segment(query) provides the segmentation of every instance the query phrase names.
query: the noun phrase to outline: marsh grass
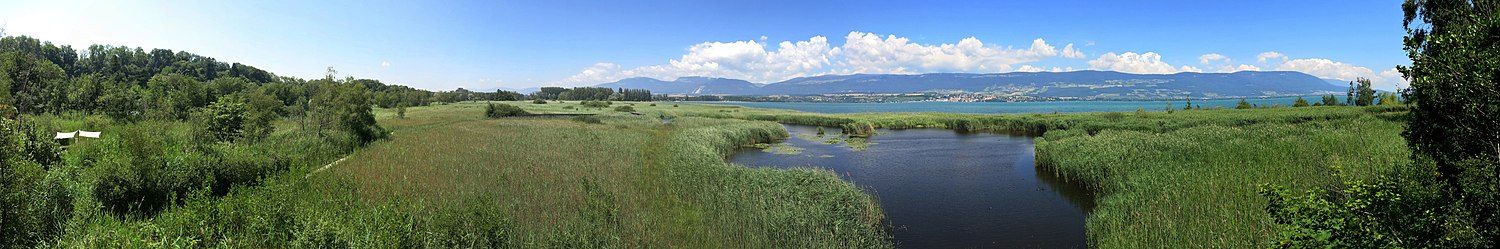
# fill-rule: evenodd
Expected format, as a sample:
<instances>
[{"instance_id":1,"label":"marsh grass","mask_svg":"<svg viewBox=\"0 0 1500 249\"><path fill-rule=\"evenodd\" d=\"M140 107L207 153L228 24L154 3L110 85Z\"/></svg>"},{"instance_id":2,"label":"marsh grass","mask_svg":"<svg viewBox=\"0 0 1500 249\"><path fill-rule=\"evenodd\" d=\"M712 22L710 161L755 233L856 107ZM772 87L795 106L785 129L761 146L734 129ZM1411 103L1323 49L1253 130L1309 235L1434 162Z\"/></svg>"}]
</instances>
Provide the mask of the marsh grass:
<instances>
[{"instance_id":1,"label":"marsh grass","mask_svg":"<svg viewBox=\"0 0 1500 249\"><path fill-rule=\"evenodd\" d=\"M1093 191L1097 199L1086 223L1091 246L1107 248L1172 248L1195 247L1254 248L1271 244L1280 230L1265 211L1266 199L1257 193L1257 184L1274 183L1302 189L1316 186L1331 190L1344 180L1334 176L1332 167L1338 165L1346 177L1363 178L1382 173L1409 160L1400 135L1405 108L1400 106L1374 107L1318 107L1205 110L1180 110L1169 112L1038 114L1015 114L993 115L934 113L821 114L782 110L745 108L730 112L723 109L666 110L666 116L690 116L772 121L795 124L841 127L866 124L883 129L934 128L951 129L961 132L993 132L1035 136L1038 168ZM856 145L855 137L843 143Z\"/></svg>"},{"instance_id":2,"label":"marsh grass","mask_svg":"<svg viewBox=\"0 0 1500 249\"><path fill-rule=\"evenodd\" d=\"M371 143L332 165L337 158L322 156L292 163L282 173L264 178L256 185L235 187L221 197L193 195L151 217L117 217L94 209L75 216L68 224L69 232L55 244L62 247L238 247L261 248L305 247L400 248L426 247L497 248L852 248L891 247L880 209L871 197L825 170L753 169L725 163L724 158L742 145L769 142L789 136L779 123L701 118L678 118L667 124L651 115L639 116L594 109L598 124L559 118L519 117L489 120L480 115L488 105L473 102L408 108L404 119L396 119L395 110L376 109L377 119L393 133L389 139ZM509 102L535 113L547 113L570 105ZM675 107L655 107L635 105L644 111ZM81 200L78 205L97 206L97 201ZM328 170L312 172L326 163Z\"/></svg>"}]
</instances>

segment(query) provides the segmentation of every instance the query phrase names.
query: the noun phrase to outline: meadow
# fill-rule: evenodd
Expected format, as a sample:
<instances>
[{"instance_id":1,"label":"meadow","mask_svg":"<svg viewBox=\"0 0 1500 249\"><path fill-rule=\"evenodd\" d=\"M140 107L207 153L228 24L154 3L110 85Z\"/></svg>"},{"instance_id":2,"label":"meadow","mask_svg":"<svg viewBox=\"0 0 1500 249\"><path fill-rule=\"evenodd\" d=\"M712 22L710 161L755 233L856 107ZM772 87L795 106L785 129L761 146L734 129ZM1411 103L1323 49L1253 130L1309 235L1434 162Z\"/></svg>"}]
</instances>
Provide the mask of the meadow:
<instances>
[{"instance_id":1,"label":"meadow","mask_svg":"<svg viewBox=\"0 0 1500 249\"><path fill-rule=\"evenodd\" d=\"M722 106L718 109L666 110L663 115L747 119L845 128L846 133L861 133L876 129L942 128L968 132L995 132L1036 136L1038 168L1096 191L1097 203L1086 223L1091 246L1103 248L1218 247L1242 248L1271 246L1282 231L1265 212L1267 199L1258 193L1257 185L1269 183L1285 185L1297 190L1313 187L1336 190L1344 180L1369 178L1410 162L1408 149L1400 135L1405 126L1401 119L1405 109L1400 107L1319 107L1207 110L1189 110L1053 114L1004 114L1000 115L920 113L820 114L792 111Z\"/></svg>"},{"instance_id":2,"label":"meadow","mask_svg":"<svg viewBox=\"0 0 1500 249\"><path fill-rule=\"evenodd\" d=\"M483 118L484 103L474 102L409 108L400 118L394 109L376 109L375 115L391 136L353 151L341 159L329 157L296 164L249 185L240 185L221 197L191 193L178 205L167 205L156 215L138 217L113 215L100 209L81 208L68 225L68 231L51 245L69 247L305 247L406 248L413 247L550 248L647 247L875 248L890 247L882 213L874 199L826 171L807 169L753 169L725 163L724 157L738 147L787 137L780 125L771 122L700 118L662 119L599 108L577 110L598 113L599 124L552 117ZM676 107L646 103L615 103L650 110ZM514 102L534 113L553 112L539 104ZM97 201L80 198L79 205L88 206ZM70 154L93 145L71 147Z\"/></svg>"},{"instance_id":3,"label":"meadow","mask_svg":"<svg viewBox=\"0 0 1500 249\"><path fill-rule=\"evenodd\" d=\"M496 101L540 114L596 114L591 118L545 117L484 118L487 102L468 102L397 109L375 109L373 114L390 136L361 147L348 142L349 136L336 134L321 140L298 136L295 120L281 120L268 139L248 144L213 144L195 150L191 124L148 122L116 125L93 117L45 117L57 129L102 127L109 134L151 134L149 130L170 130L164 138L109 139L75 144L62 153L67 165L46 175L74 197L61 236L45 245L68 247L483 247L492 248L705 247L846 248L892 247L882 212L874 198L825 170L749 168L725 163L725 158L740 147L787 138L787 132L775 122L836 127L856 136L879 135L876 129L932 128L1035 136L1038 168L1095 191L1097 199L1086 225L1091 246L1104 248L1175 247L1259 247L1271 244L1280 229L1265 212L1266 199L1255 191L1258 184L1275 183L1302 190L1311 187L1336 188L1342 180L1371 177L1409 160L1400 134L1402 107L1326 107L1002 115L927 113L823 114L781 110L663 102L617 102L591 107L579 102ZM107 199L110 184L162 192L149 202ZM113 206L109 203L158 203L154 206ZM129 148L162 148L158 151L134 151ZM145 147L132 140L156 143Z\"/></svg>"}]
</instances>

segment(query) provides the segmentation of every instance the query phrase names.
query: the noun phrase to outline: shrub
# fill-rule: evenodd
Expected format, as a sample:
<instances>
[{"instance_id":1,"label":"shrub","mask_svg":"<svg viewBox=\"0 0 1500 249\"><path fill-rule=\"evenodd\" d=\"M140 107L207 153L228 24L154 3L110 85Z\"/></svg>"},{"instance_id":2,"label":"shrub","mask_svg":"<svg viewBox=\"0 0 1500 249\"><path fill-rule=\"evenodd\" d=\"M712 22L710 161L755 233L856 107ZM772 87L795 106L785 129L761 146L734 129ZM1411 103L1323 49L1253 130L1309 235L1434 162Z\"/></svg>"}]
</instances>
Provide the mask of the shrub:
<instances>
[{"instance_id":1,"label":"shrub","mask_svg":"<svg viewBox=\"0 0 1500 249\"><path fill-rule=\"evenodd\" d=\"M506 104L492 104L487 105L485 116L490 118L494 118L507 117L529 115L531 114L522 109L518 107L512 105Z\"/></svg>"},{"instance_id":2,"label":"shrub","mask_svg":"<svg viewBox=\"0 0 1500 249\"><path fill-rule=\"evenodd\" d=\"M1110 112L1108 113L1104 113L1103 116L1104 118L1109 120L1112 121L1118 121L1126 116L1125 115L1125 114L1118 112Z\"/></svg>"},{"instance_id":3,"label":"shrub","mask_svg":"<svg viewBox=\"0 0 1500 249\"><path fill-rule=\"evenodd\" d=\"M1255 107L1252 105L1244 99L1242 99L1236 104L1235 109L1250 109Z\"/></svg>"},{"instance_id":4,"label":"shrub","mask_svg":"<svg viewBox=\"0 0 1500 249\"><path fill-rule=\"evenodd\" d=\"M49 136L40 138L26 133L35 134L43 130L32 127L20 127L4 117L0 117L0 248L22 248L34 246L38 242L45 241L62 232L63 225L72 213L72 197L62 183L59 174L50 174L44 169L50 165L37 162L37 158L51 156L35 154L51 154L56 152L36 151L28 151L28 143L49 143L53 142Z\"/></svg>"},{"instance_id":5,"label":"shrub","mask_svg":"<svg viewBox=\"0 0 1500 249\"><path fill-rule=\"evenodd\" d=\"M629 106L619 106L614 109L614 111L619 112L635 112L635 110L633 107Z\"/></svg>"},{"instance_id":6,"label":"shrub","mask_svg":"<svg viewBox=\"0 0 1500 249\"><path fill-rule=\"evenodd\" d=\"M597 117L590 115L586 115L588 116L576 116L571 119L574 121L590 124L602 124L603 122Z\"/></svg>"},{"instance_id":7,"label":"shrub","mask_svg":"<svg viewBox=\"0 0 1500 249\"><path fill-rule=\"evenodd\" d=\"M842 126L843 133L850 137L869 137L875 134L875 130L874 125L868 122L861 121L859 122L847 123Z\"/></svg>"},{"instance_id":8,"label":"shrub","mask_svg":"<svg viewBox=\"0 0 1500 249\"><path fill-rule=\"evenodd\" d=\"M653 107L658 105L654 103L650 103L652 104L649 104L649 106L653 106Z\"/></svg>"},{"instance_id":9,"label":"shrub","mask_svg":"<svg viewBox=\"0 0 1500 249\"><path fill-rule=\"evenodd\" d=\"M605 101L583 101L582 100L581 105L585 107L600 108L604 108L609 107L612 103Z\"/></svg>"},{"instance_id":10,"label":"shrub","mask_svg":"<svg viewBox=\"0 0 1500 249\"><path fill-rule=\"evenodd\" d=\"M547 104L547 101L542 99L537 99L532 101L533 104Z\"/></svg>"}]
</instances>

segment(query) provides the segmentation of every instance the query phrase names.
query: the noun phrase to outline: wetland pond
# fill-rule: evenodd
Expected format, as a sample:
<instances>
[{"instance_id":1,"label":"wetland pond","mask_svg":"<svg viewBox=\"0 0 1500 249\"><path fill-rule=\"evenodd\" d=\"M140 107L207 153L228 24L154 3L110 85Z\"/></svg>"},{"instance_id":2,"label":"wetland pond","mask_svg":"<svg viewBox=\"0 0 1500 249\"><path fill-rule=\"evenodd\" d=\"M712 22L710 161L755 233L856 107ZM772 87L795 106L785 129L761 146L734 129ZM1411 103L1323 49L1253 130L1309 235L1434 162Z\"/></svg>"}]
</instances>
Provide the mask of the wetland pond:
<instances>
[{"instance_id":1,"label":"wetland pond","mask_svg":"<svg viewBox=\"0 0 1500 249\"><path fill-rule=\"evenodd\" d=\"M750 167L812 167L830 170L876 197L887 216L895 243L903 248L1082 248L1087 246L1084 220L1094 198L1083 188L1060 181L1047 172L1039 172L1034 164L1033 141L1030 137L983 133L959 133L949 130L931 129L884 130L869 139L844 139L837 128L828 128L825 136L817 136L817 126L785 125L792 136L784 141L761 148L744 148L730 157L730 162Z\"/></svg>"}]
</instances>

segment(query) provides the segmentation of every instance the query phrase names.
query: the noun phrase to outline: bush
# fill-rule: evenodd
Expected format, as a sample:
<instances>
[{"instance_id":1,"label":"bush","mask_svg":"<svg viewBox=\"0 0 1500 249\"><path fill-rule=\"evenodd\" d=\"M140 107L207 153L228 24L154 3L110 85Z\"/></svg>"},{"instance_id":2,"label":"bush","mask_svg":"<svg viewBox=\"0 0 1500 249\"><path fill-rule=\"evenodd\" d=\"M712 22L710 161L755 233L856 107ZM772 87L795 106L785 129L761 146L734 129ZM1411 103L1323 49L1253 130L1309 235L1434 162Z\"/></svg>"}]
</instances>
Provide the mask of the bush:
<instances>
[{"instance_id":1,"label":"bush","mask_svg":"<svg viewBox=\"0 0 1500 249\"><path fill-rule=\"evenodd\" d=\"M486 117L493 118L507 117L529 115L531 114L522 109L518 107L512 105L506 104L489 104L486 110Z\"/></svg>"},{"instance_id":2,"label":"bush","mask_svg":"<svg viewBox=\"0 0 1500 249\"><path fill-rule=\"evenodd\" d=\"M875 130L874 125L868 122L861 121L859 122L847 123L842 126L843 133L850 137L869 137L875 134Z\"/></svg>"},{"instance_id":3,"label":"bush","mask_svg":"<svg viewBox=\"0 0 1500 249\"><path fill-rule=\"evenodd\" d=\"M52 139L48 137L37 138L35 131L46 132L34 127L20 127L4 117L0 117L0 248L22 248L34 246L39 242L49 240L63 231L63 226L72 214L72 197L62 183L59 174L50 174L45 170L51 165L38 162L37 158L49 157L54 152L38 151L27 151L30 143L53 143Z\"/></svg>"},{"instance_id":4,"label":"bush","mask_svg":"<svg viewBox=\"0 0 1500 249\"><path fill-rule=\"evenodd\" d=\"M1244 99L1242 99L1236 104L1235 109L1250 109L1255 107L1252 105Z\"/></svg>"},{"instance_id":5,"label":"bush","mask_svg":"<svg viewBox=\"0 0 1500 249\"><path fill-rule=\"evenodd\" d=\"M583 101L582 100L581 105L585 107L600 108L604 108L609 107L612 103L605 101Z\"/></svg>"},{"instance_id":6,"label":"bush","mask_svg":"<svg viewBox=\"0 0 1500 249\"><path fill-rule=\"evenodd\" d=\"M547 100L537 99L532 101L533 104L547 104Z\"/></svg>"},{"instance_id":7,"label":"bush","mask_svg":"<svg viewBox=\"0 0 1500 249\"><path fill-rule=\"evenodd\" d=\"M614 111L619 112L635 112L635 110L633 107L629 106L619 106L614 109Z\"/></svg>"},{"instance_id":8,"label":"bush","mask_svg":"<svg viewBox=\"0 0 1500 249\"><path fill-rule=\"evenodd\" d=\"M576 116L571 119L574 121L590 124L603 124L603 122L597 117L590 115L586 115L588 116Z\"/></svg>"}]
</instances>

